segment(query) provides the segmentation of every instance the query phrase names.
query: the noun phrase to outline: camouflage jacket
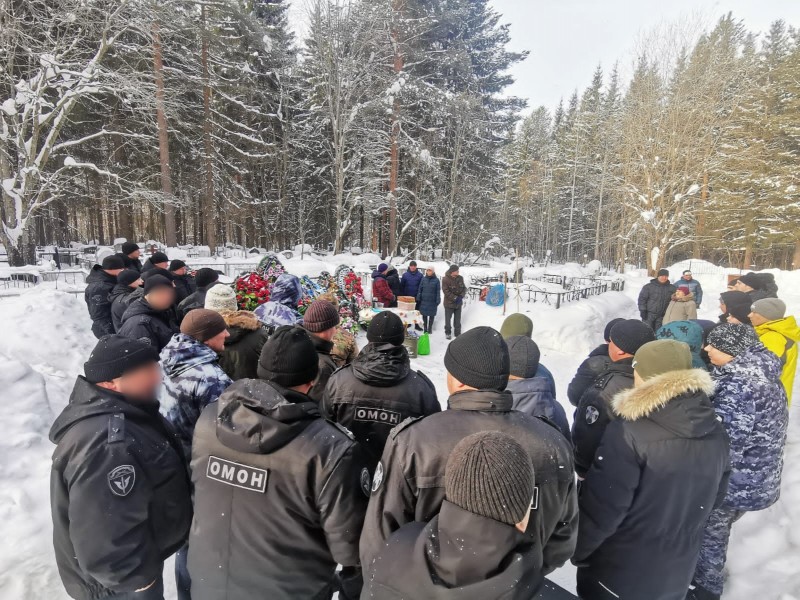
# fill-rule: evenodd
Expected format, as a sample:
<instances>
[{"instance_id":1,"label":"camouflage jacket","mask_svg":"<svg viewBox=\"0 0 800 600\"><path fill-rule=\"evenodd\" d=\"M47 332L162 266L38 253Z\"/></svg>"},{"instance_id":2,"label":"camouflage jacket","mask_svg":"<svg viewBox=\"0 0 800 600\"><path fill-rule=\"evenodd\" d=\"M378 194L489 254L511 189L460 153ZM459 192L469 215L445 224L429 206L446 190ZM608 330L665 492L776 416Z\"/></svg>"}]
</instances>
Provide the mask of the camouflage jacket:
<instances>
[{"instance_id":1,"label":"camouflage jacket","mask_svg":"<svg viewBox=\"0 0 800 600\"><path fill-rule=\"evenodd\" d=\"M206 345L185 334L175 334L161 352L160 361L164 377L160 394L161 410L173 426L182 445L187 461L191 455L191 446L195 425L203 409L210 403L216 400L232 381L219 365L219 358L215 351Z\"/></svg>"},{"instance_id":2,"label":"camouflage jacket","mask_svg":"<svg viewBox=\"0 0 800 600\"><path fill-rule=\"evenodd\" d=\"M714 369L712 376L715 382L715 389L712 399L716 411L723 423L730 439L731 475L725 505L738 510L752 511L765 509L775 503L779 497L783 462L783 455L788 422L788 409L785 391L780 381L781 366L778 358L760 343L752 347L723 367Z\"/></svg>"}]
</instances>

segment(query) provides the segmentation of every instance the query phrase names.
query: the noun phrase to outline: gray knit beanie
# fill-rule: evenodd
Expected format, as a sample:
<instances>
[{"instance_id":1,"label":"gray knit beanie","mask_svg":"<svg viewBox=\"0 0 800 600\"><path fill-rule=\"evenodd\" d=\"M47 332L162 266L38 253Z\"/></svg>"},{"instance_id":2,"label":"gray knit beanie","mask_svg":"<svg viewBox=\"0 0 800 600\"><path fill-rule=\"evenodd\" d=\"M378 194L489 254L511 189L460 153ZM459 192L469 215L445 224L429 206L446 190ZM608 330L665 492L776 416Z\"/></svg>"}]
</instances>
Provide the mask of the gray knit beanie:
<instances>
[{"instance_id":1,"label":"gray knit beanie","mask_svg":"<svg viewBox=\"0 0 800 600\"><path fill-rule=\"evenodd\" d=\"M484 431L467 436L456 445L448 459L445 476L445 489L446 499L453 504L471 513L514 526L523 520L530 509L535 487L533 466L527 453L517 441L507 434L496 431Z\"/></svg>"},{"instance_id":2,"label":"gray knit beanie","mask_svg":"<svg viewBox=\"0 0 800 600\"><path fill-rule=\"evenodd\" d=\"M751 308L751 312L758 314L770 321L780 320L784 318L787 310L786 304L781 300L777 298L765 298L756 301Z\"/></svg>"},{"instance_id":3,"label":"gray knit beanie","mask_svg":"<svg viewBox=\"0 0 800 600\"><path fill-rule=\"evenodd\" d=\"M237 311L238 309L236 294L232 288L226 285L220 284L216 284L207 290L204 304L204 308L218 312L225 311Z\"/></svg>"}]
</instances>

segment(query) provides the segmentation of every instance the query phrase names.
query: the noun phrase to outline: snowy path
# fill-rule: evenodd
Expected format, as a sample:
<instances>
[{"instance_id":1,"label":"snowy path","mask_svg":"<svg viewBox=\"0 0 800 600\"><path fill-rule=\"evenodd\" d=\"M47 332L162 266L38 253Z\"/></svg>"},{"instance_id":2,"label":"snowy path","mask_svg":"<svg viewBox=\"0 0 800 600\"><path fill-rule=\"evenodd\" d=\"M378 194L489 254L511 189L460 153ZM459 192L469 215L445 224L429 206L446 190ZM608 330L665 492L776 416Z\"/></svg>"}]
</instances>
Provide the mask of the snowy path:
<instances>
[{"instance_id":1,"label":"snowy path","mask_svg":"<svg viewBox=\"0 0 800 600\"><path fill-rule=\"evenodd\" d=\"M5 407L0 416L0 549L0 600L67 599L54 564L49 507L49 466L53 447L47 438L48 427L68 398L74 379L95 342L82 298L50 290L37 290L18 298L0 300L0 381ZM800 417L797 406L793 407L781 501L769 510L745 516L734 528L729 565L732 574L724 598L728 600L800 600L800 472L792 468L800 463ZM610 317L637 317L635 299L645 279L629 276L625 292L606 294L557 310L547 306L521 304L535 323L534 337L542 350L542 362L554 372L560 399L571 417L572 409L566 401L566 387L581 360L600 341L602 329ZM442 359L444 353L443 316L440 312L432 339L432 354L414 361L436 384L443 404L447 397ZM471 302L464 308L464 330L481 324L499 328L503 318L501 310ZM793 314L800 314L800 272L776 274L782 295ZM722 279L703 282L707 299L701 317L716 318L715 300L724 285ZM574 569L569 565L554 573L553 580L574 590ZM175 598L170 564L164 572L168 598ZM800 384L795 396L800 398Z\"/></svg>"}]
</instances>

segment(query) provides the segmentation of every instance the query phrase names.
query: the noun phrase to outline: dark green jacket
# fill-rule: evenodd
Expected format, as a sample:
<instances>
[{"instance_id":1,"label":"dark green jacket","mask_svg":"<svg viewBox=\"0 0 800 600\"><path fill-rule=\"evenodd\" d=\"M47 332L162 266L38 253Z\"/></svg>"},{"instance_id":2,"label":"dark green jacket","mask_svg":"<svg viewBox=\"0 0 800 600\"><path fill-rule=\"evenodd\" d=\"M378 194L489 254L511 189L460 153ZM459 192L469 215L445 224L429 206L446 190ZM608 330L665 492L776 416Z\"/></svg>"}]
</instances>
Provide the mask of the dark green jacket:
<instances>
[{"instance_id":1,"label":"dark green jacket","mask_svg":"<svg viewBox=\"0 0 800 600\"><path fill-rule=\"evenodd\" d=\"M230 336L226 339L224 351L220 358L219 364L228 376L235 381L244 378L257 379L257 367L262 348L269 336L255 315L249 311L237 311L235 312L223 312L222 315L226 322Z\"/></svg>"}]
</instances>

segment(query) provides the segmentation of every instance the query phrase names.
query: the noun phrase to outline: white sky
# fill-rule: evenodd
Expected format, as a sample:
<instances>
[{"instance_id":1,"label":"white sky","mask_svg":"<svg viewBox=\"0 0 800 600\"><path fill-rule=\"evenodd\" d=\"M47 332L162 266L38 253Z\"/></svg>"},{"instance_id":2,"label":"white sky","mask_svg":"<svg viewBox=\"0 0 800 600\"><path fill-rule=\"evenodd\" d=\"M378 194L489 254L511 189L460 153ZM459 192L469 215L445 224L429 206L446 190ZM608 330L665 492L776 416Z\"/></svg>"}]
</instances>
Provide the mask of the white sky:
<instances>
[{"instance_id":1,"label":"white sky","mask_svg":"<svg viewBox=\"0 0 800 600\"><path fill-rule=\"evenodd\" d=\"M771 22L779 18L796 27L800 27L800 0L492 0L495 7L504 17L501 22L511 23L511 50L530 50L530 57L511 71L517 82L509 89L509 93L528 99L530 108L543 104L552 110L562 96L566 102L575 88L581 90L587 86L598 63L602 64L607 73L618 60L622 76L631 73L632 57L637 38L662 24L684 20L702 23L711 28L721 15L730 12L743 21L749 31L766 32ZM290 0L292 20L296 28L303 30L298 23L302 18L304 0Z\"/></svg>"}]
</instances>

